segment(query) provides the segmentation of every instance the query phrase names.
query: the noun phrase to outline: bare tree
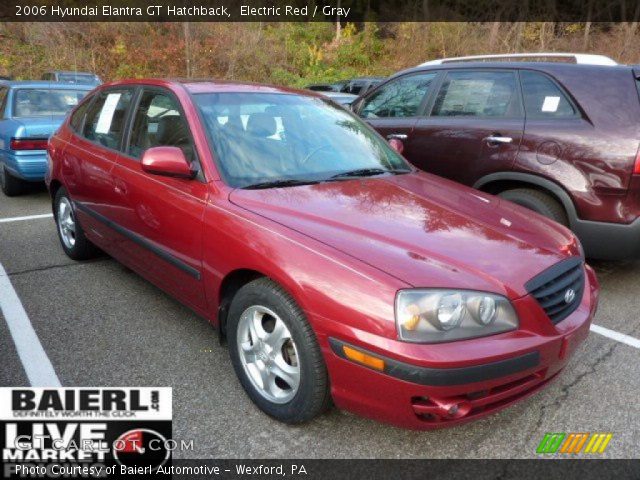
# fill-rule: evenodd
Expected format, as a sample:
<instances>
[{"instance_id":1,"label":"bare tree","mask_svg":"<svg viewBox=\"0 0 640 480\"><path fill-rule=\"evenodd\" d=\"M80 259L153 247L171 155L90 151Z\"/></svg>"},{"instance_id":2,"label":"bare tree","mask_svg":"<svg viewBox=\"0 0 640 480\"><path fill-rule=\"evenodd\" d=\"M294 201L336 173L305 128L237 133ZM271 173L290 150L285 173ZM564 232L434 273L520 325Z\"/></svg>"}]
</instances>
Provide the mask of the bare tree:
<instances>
[{"instance_id":1,"label":"bare tree","mask_svg":"<svg viewBox=\"0 0 640 480\"><path fill-rule=\"evenodd\" d=\"M183 22L183 26L185 49L185 57L186 75L187 79L191 77L191 53L190 49L191 39L190 22Z\"/></svg>"}]
</instances>

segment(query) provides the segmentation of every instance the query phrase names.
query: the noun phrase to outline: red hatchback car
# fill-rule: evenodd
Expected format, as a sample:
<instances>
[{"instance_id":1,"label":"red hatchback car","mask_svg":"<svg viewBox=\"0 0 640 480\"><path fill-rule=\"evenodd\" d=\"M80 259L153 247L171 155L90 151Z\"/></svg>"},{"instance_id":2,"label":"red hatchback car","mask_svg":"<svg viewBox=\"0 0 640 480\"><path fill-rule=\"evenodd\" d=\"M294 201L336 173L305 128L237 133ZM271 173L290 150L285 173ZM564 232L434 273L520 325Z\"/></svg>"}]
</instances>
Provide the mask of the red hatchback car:
<instances>
[{"instance_id":1,"label":"red hatchback car","mask_svg":"<svg viewBox=\"0 0 640 480\"><path fill-rule=\"evenodd\" d=\"M196 81L133 80L101 86L80 104L50 141L48 183L62 247L71 258L82 260L102 249L212 322L227 339L232 363L246 393L267 414L288 423L304 422L321 413L333 401L338 407L400 426L422 429L457 424L494 412L540 389L563 369L575 348L586 338L597 303L598 285L593 271L585 264L579 242L568 229L509 202L414 169L376 133L355 116L317 94L267 86Z\"/></svg>"}]
</instances>

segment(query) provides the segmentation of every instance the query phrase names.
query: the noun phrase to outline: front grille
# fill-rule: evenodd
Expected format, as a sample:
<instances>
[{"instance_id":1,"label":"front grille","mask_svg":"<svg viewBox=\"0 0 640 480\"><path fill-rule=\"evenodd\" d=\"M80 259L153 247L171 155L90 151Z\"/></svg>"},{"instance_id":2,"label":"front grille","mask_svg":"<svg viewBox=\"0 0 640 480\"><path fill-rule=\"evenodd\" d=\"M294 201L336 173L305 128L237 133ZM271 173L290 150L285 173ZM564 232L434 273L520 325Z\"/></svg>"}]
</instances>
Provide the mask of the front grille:
<instances>
[{"instance_id":1,"label":"front grille","mask_svg":"<svg viewBox=\"0 0 640 480\"><path fill-rule=\"evenodd\" d=\"M529 281L525 285L526 290L535 298L551 320L555 324L563 320L576 310L580 303L583 295L585 282L584 275L583 260L579 257L571 257L549 268Z\"/></svg>"}]
</instances>

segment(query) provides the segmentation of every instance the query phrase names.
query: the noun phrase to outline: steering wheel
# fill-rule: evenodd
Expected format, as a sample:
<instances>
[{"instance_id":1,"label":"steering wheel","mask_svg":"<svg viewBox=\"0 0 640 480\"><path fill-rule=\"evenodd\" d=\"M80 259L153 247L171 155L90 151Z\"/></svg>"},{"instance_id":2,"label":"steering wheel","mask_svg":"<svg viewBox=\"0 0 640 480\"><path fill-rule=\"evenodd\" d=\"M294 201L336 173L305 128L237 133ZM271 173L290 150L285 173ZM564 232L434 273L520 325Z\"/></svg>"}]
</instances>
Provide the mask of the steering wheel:
<instances>
[{"instance_id":1,"label":"steering wheel","mask_svg":"<svg viewBox=\"0 0 640 480\"><path fill-rule=\"evenodd\" d=\"M300 165L306 165L309 160L319 152L325 149L329 148L333 149L333 147L329 144L325 144L312 150L301 162L300 160Z\"/></svg>"}]
</instances>

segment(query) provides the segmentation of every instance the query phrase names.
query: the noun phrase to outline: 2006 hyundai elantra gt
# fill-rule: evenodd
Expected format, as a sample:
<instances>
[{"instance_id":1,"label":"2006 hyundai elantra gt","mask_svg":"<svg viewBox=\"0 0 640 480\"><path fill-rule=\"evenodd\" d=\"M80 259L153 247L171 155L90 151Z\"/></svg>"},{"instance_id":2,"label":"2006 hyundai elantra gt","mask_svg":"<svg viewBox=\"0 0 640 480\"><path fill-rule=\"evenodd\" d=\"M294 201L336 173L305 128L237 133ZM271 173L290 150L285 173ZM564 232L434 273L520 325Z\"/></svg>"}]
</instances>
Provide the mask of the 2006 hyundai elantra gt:
<instances>
[{"instance_id":1,"label":"2006 hyundai elantra gt","mask_svg":"<svg viewBox=\"0 0 640 480\"><path fill-rule=\"evenodd\" d=\"M568 229L513 204L413 169L388 143L350 113L320 96L276 87L203 81L134 80L104 85L86 97L50 141L48 184L62 248L72 259L87 259L102 249L184 303L218 327L227 340L233 366L245 391L261 410L289 424L306 421L320 414L333 401L338 407L400 426L423 429L453 425L494 412L540 389L560 372L577 346L586 338L597 303L598 285L593 271L585 264L579 243Z\"/></svg>"}]
</instances>

